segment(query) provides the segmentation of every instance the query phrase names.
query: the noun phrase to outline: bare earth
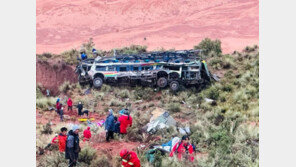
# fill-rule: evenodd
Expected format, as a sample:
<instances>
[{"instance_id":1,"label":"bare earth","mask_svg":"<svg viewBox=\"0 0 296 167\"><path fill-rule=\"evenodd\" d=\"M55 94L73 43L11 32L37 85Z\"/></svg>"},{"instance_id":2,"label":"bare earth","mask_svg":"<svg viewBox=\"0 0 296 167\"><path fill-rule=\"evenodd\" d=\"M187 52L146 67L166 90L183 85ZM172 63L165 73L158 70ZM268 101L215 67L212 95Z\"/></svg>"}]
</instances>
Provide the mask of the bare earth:
<instances>
[{"instance_id":1,"label":"bare earth","mask_svg":"<svg viewBox=\"0 0 296 167\"><path fill-rule=\"evenodd\" d=\"M36 19L36 32L37 36L36 43L36 52L39 53L47 52L58 53L74 48L79 49L82 42L86 42L89 38L93 38L96 45L97 49L108 50L133 44L147 45L149 50L154 50L162 47L166 49L191 49L200 42L203 38L208 37L213 39L217 38L221 40L224 53L229 53L235 50L241 50L248 45L259 44L259 0L172 0L86 0L37 0Z\"/></svg>"}]
</instances>

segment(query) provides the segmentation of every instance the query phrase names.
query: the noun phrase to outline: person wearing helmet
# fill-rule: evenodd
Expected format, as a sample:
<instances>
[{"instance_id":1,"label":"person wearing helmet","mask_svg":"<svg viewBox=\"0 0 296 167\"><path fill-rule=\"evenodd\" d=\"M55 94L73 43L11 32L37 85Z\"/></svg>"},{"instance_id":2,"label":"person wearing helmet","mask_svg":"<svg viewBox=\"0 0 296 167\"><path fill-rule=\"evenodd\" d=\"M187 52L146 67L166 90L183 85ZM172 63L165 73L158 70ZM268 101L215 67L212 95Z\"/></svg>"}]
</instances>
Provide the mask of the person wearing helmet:
<instances>
[{"instance_id":1,"label":"person wearing helmet","mask_svg":"<svg viewBox=\"0 0 296 167\"><path fill-rule=\"evenodd\" d=\"M98 56L98 53L96 49L94 47L92 50L92 53L94 57Z\"/></svg>"},{"instance_id":2,"label":"person wearing helmet","mask_svg":"<svg viewBox=\"0 0 296 167\"><path fill-rule=\"evenodd\" d=\"M81 55L81 60L83 60L87 59L87 57L86 53L82 52Z\"/></svg>"},{"instance_id":3,"label":"person wearing helmet","mask_svg":"<svg viewBox=\"0 0 296 167\"><path fill-rule=\"evenodd\" d=\"M194 156L192 155L194 151L192 146L189 142L189 137L186 135L184 135L181 140L181 142L176 143L172 150L170 154L170 157L172 157L176 151L177 155L177 156L179 160L182 160L182 157L186 159L189 159L192 163L194 160Z\"/></svg>"},{"instance_id":4,"label":"person wearing helmet","mask_svg":"<svg viewBox=\"0 0 296 167\"><path fill-rule=\"evenodd\" d=\"M132 151L128 151L127 149L123 149L122 151L121 149L120 155L122 162L122 167L139 167L141 166L140 161L138 158L136 153Z\"/></svg>"},{"instance_id":5,"label":"person wearing helmet","mask_svg":"<svg viewBox=\"0 0 296 167\"><path fill-rule=\"evenodd\" d=\"M68 159L69 159L69 167L77 166L76 165L76 161L77 163L79 153L81 150L80 146L79 145L79 134L78 136L79 131L79 127L78 125L74 125L70 131L69 130L66 143L65 158Z\"/></svg>"}]
</instances>

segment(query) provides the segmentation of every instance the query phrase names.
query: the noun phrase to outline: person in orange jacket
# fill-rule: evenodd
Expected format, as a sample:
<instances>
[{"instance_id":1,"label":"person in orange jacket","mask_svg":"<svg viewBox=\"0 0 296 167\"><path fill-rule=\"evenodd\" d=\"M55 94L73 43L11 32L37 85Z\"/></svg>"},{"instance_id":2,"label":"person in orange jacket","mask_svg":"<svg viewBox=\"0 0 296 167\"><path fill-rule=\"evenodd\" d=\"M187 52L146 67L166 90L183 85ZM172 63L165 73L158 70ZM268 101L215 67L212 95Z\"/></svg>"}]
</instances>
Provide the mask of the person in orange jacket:
<instances>
[{"instance_id":1,"label":"person in orange jacket","mask_svg":"<svg viewBox=\"0 0 296 167\"><path fill-rule=\"evenodd\" d=\"M87 127L87 129L85 129L83 133L84 137L83 141L89 141L91 137L91 134L90 127Z\"/></svg>"},{"instance_id":2,"label":"person in orange jacket","mask_svg":"<svg viewBox=\"0 0 296 167\"><path fill-rule=\"evenodd\" d=\"M130 116L128 111L127 110L126 108L124 114L121 115L118 119L118 120L120 123L120 134L126 134L127 132L127 127L131 127L132 125L132 117Z\"/></svg>"},{"instance_id":3,"label":"person in orange jacket","mask_svg":"<svg viewBox=\"0 0 296 167\"><path fill-rule=\"evenodd\" d=\"M186 135L184 135L181 140L181 142L176 143L172 150L170 154L170 157L172 157L176 151L177 155L177 156L179 160L182 160L182 157L185 157L186 160L187 158L192 162L194 161L194 157L193 154L194 150L192 146L189 142L189 137Z\"/></svg>"},{"instance_id":4,"label":"person in orange jacket","mask_svg":"<svg viewBox=\"0 0 296 167\"><path fill-rule=\"evenodd\" d=\"M68 113L70 109L71 111L72 113L72 104L73 106L72 102L73 103L71 99L70 97L67 102L68 108Z\"/></svg>"},{"instance_id":5,"label":"person in orange jacket","mask_svg":"<svg viewBox=\"0 0 296 167\"><path fill-rule=\"evenodd\" d=\"M127 149L123 149L122 151L121 149L120 156L122 160L122 167L139 167L141 166L140 161L138 158L136 153L132 151L128 151Z\"/></svg>"},{"instance_id":6,"label":"person in orange jacket","mask_svg":"<svg viewBox=\"0 0 296 167\"><path fill-rule=\"evenodd\" d=\"M59 151L61 152L65 152L66 143L67 137L67 129L66 127L62 127L61 130L61 132L58 137L59 147Z\"/></svg>"}]
</instances>

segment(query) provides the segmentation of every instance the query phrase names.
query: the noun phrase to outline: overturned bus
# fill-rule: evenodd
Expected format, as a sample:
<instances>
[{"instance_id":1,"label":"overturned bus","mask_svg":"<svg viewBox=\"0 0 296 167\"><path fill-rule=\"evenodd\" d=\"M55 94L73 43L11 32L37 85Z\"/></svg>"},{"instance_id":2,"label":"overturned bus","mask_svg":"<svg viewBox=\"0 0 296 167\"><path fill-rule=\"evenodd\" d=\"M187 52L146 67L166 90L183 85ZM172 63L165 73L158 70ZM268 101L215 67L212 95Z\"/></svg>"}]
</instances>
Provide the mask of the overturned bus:
<instances>
[{"instance_id":1,"label":"overturned bus","mask_svg":"<svg viewBox=\"0 0 296 167\"><path fill-rule=\"evenodd\" d=\"M209 83L213 77L209 71L206 62L198 59L199 50L187 50L183 51L175 51L153 52L134 55L123 55L108 57L98 57L95 59L88 59L79 63L75 71L79 74L79 84L92 84L95 88L99 88L105 83L109 84L132 85L155 86L155 87L164 88L168 86L174 91L177 91L180 87L180 85L193 85L199 87Z\"/></svg>"}]
</instances>

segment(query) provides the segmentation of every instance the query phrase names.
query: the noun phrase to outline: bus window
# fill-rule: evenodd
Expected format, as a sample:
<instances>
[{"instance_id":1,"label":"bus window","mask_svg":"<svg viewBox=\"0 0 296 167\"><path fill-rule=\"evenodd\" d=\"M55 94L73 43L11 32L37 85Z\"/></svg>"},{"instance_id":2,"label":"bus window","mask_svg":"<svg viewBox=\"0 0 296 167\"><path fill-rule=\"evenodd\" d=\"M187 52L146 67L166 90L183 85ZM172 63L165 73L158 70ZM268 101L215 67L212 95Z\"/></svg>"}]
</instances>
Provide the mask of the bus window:
<instances>
[{"instance_id":1,"label":"bus window","mask_svg":"<svg viewBox=\"0 0 296 167\"><path fill-rule=\"evenodd\" d=\"M139 67L133 67L133 71L140 71Z\"/></svg>"},{"instance_id":2,"label":"bus window","mask_svg":"<svg viewBox=\"0 0 296 167\"><path fill-rule=\"evenodd\" d=\"M161 69L161 65L156 65L156 68L154 69Z\"/></svg>"},{"instance_id":3,"label":"bus window","mask_svg":"<svg viewBox=\"0 0 296 167\"><path fill-rule=\"evenodd\" d=\"M115 66L108 66L108 71L116 71L116 70Z\"/></svg>"},{"instance_id":4,"label":"bus window","mask_svg":"<svg viewBox=\"0 0 296 167\"><path fill-rule=\"evenodd\" d=\"M119 71L127 71L127 67L121 67L120 66Z\"/></svg>"},{"instance_id":5,"label":"bus window","mask_svg":"<svg viewBox=\"0 0 296 167\"><path fill-rule=\"evenodd\" d=\"M144 68L144 70L152 70L152 66L147 66L142 68Z\"/></svg>"},{"instance_id":6,"label":"bus window","mask_svg":"<svg viewBox=\"0 0 296 167\"><path fill-rule=\"evenodd\" d=\"M106 71L106 66L96 66L96 71Z\"/></svg>"}]
</instances>

